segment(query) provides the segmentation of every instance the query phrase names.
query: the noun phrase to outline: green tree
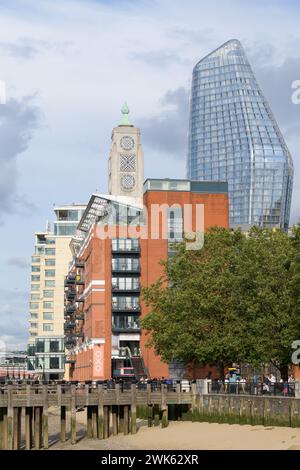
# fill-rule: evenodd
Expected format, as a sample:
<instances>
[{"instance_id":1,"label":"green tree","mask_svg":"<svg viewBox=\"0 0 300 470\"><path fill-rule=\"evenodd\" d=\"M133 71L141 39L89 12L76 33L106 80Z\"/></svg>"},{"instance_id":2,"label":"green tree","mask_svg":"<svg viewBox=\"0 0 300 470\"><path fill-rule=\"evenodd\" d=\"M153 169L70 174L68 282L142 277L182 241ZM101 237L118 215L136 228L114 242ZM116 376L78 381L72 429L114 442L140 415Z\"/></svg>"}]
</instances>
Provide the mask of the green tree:
<instances>
[{"instance_id":1,"label":"green tree","mask_svg":"<svg viewBox=\"0 0 300 470\"><path fill-rule=\"evenodd\" d=\"M298 304L296 300L294 287L295 279L295 271L294 266L296 254L295 245L292 238L285 233L279 230L255 228L251 229L246 242L243 246L240 253L240 261L237 265L235 291L237 309L241 310L248 325L247 333L245 337L248 352L246 360L251 364L271 363L279 369L284 380L288 378L288 367L291 362L291 343L299 337L300 327L300 318Z\"/></svg>"},{"instance_id":2,"label":"green tree","mask_svg":"<svg viewBox=\"0 0 300 470\"><path fill-rule=\"evenodd\" d=\"M154 347L157 353L167 362L178 360L194 365L213 364L218 366L222 377L224 376L224 368L234 361L243 360L245 356L245 350L243 340L246 326L235 307L234 285L236 264L239 256L239 252L246 239L240 231L230 232L221 228L212 228L205 236L205 243L203 249L196 251L186 251L184 244L177 247L177 253L173 258L162 262L164 269L164 275L153 285L143 290L143 295L147 305L151 307L151 311L142 321L142 327L148 331L149 335L148 345Z\"/></svg>"},{"instance_id":3,"label":"green tree","mask_svg":"<svg viewBox=\"0 0 300 470\"><path fill-rule=\"evenodd\" d=\"M182 360L187 364L213 364L218 366L222 377L224 374L224 368L234 362L244 362L254 365L273 364L280 370L283 380L287 378L288 366L291 362L291 343L300 337L299 299L300 295L300 225L294 228L292 236L278 230L252 228L247 236L238 231L230 231L220 228L214 228L205 233L205 241L203 249L198 251L186 251L184 244L177 247L177 252L175 257L163 262L164 274L155 284L143 290L144 299L150 308L150 313L142 320L142 327L146 329L149 335L148 345L154 348L164 361Z\"/></svg>"}]
</instances>

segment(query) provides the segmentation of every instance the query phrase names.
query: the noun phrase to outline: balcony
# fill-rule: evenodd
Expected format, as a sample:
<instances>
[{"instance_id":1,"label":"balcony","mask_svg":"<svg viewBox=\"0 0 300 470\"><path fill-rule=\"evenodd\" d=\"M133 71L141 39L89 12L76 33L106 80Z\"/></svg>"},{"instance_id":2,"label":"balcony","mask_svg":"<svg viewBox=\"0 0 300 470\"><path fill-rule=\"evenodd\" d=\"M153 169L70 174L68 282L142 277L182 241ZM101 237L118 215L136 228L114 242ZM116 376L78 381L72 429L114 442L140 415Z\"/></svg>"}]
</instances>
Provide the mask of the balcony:
<instances>
[{"instance_id":1,"label":"balcony","mask_svg":"<svg viewBox=\"0 0 300 470\"><path fill-rule=\"evenodd\" d=\"M77 315L76 313L75 320L83 321L84 319L84 314L82 313L83 314L78 313Z\"/></svg>"},{"instance_id":2,"label":"balcony","mask_svg":"<svg viewBox=\"0 0 300 470\"><path fill-rule=\"evenodd\" d=\"M139 240L126 240L118 239L116 240L112 240L112 253L123 254L123 253L134 254L138 254L140 253L140 249Z\"/></svg>"},{"instance_id":3,"label":"balcony","mask_svg":"<svg viewBox=\"0 0 300 470\"><path fill-rule=\"evenodd\" d=\"M118 302L112 302L112 311L115 312L135 312L139 313L141 310L140 304L126 304Z\"/></svg>"},{"instance_id":4,"label":"balcony","mask_svg":"<svg viewBox=\"0 0 300 470\"><path fill-rule=\"evenodd\" d=\"M76 324L75 321L67 321L69 322L65 322L64 326L64 330L69 330L74 328Z\"/></svg>"},{"instance_id":5,"label":"balcony","mask_svg":"<svg viewBox=\"0 0 300 470\"><path fill-rule=\"evenodd\" d=\"M114 294L122 293L123 294L128 292L129 293L139 293L140 291L140 285L130 286L124 286L112 285L112 290Z\"/></svg>"},{"instance_id":6,"label":"balcony","mask_svg":"<svg viewBox=\"0 0 300 470\"><path fill-rule=\"evenodd\" d=\"M74 304L70 304L65 307L65 316L72 315L76 310L76 306Z\"/></svg>"},{"instance_id":7,"label":"balcony","mask_svg":"<svg viewBox=\"0 0 300 470\"><path fill-rule=\"evenodd\" d=\"M83 285L85 284L83 276L79 275L76 275L76 280L75 278L76 284L77 285Z\"/></svg>"},{"instance_id":8,"label":"balcony","mask_svg":"<svg viewBox=\"0 0 300 470\"><path fill-rule=\"evenodd\" d=\"M124 326L112 325L112 332L117 333L139 333L141 332L141 328L138 326L130 325L126 327L127 326Z\"/></svg>"},{"instance_id":9,"label":"balcony","mask_svg":"<svg viewBox=\"0 0 300 470\"><path fill-rule=\"evenodd\" d=\"M75 284L76 276L72 274L69 274L66 278L64 282L65 287L71 286Z\"/></svg>"},{"instance_id":10,"label":"balcony","mask_svg":"<svg viewBox=\"0 0 300 470\"><path fill-rule=\"evenodd\" d=\"M85 299L84 298L83 294L79 294L77 298L76 296L76 302L81 303L79 302L84 302Z\"/></svg>"},{"instance_id":11,"label":"balcony","mask_svg":"<svg viewBox=\"0 0 300 470\"><path fill-rule=\"evenodd\" d=\"M81 260L77 258L75 261L75 267L80 268L84 268L84 261Z\"/></svg>"},{"instance_id":12,"label":"balcony","mask_svg":"<svg viewBox=\"0 0 300 470\"><path fill-rule=\"evenodd\" d=\"M76 291L74 290L69 289L66 293L66 298L69 302L70 301L74 300L76 295Z\"/></svg>"},{"instance_id":13,"label":"balcony","mask_svg":"<svg viewBox=\"0 0 300 470\"><path fill-rule=\"evenodd\" d=\"M139 263L131 263L117 262L117 260L113 260L112 267L112 273L140 273L140 267Z\"/></svg>"}]
</instances>

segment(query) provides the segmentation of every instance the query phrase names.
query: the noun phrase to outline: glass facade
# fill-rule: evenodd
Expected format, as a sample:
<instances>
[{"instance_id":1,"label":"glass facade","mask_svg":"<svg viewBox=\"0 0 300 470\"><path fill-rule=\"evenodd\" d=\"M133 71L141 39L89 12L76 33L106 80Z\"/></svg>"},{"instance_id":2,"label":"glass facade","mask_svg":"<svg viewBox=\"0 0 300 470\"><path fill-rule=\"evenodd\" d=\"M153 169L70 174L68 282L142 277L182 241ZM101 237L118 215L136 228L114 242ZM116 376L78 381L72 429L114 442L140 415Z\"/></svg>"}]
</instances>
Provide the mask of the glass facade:
<instances>
[{"instance_id":1,"label":"glass facade","mask_svg":"<svg viewBox=\"0 0 300 470\"><path fill-rule=\"evenodd\" d=\"M190 110L189 143L187 165L188 178L195 180L207 180L228 181L230 204L230 225L245 227L255 225L287 229L289 225L291 198L293 182L293 164L291 156L268 104L255 78L241 44L236 40L230 40L196 64L193 71Z\"/></svg>"}]
</instances>

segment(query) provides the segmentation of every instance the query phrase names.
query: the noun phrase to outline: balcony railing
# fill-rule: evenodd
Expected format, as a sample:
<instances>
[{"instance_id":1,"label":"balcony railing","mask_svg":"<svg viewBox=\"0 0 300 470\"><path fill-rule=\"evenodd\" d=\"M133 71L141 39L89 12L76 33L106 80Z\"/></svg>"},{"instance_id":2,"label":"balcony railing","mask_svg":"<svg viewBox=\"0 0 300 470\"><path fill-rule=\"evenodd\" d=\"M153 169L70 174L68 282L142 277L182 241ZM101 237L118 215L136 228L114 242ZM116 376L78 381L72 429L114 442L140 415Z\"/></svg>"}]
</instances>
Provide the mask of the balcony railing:
<instances>
[{"instance_id":1,"label":"balcony railing","mask_svg":"<svg viewBox=\"0 0 300 470\"><path fill-rule=\"evenodd\" d=\"M117 273L131 272L135 273L139 273L140 271L140 265L138 264L132 264L122 263L114 262L116 263L112 263L112 272Z\"/></svg>"},{"instance_id":2,"label":"balcony railing","mask_svg":"<svg viewBox=\"0 0 300 470\"><path fill-rule=\"evenodd\" d=\"M140 312L141 309L140 304L127 304L115 302L112 302L112 310L115 311L134 312Z\"/></svg>"},{"instance_id":3,"label":"balcony railing","mask_svg":"<svg viewBox=\"0 0 300 470\"><path fill-rule=\"evenodd\" d=\"M115 293L132 292L140 292L140 285L122 286L114 284L112 286L112 291Z\"/></svg>"},{"instance_id":4,"label":"balcony railing","mask_svg":"<svg viewBox=\"0 0 300 470\"><path fill-rule=\"evenodd\" d=\"M115 253L140 253L140 248L139 241L135 240L125 240L127 241L121 240L113 240L112 243L112 252Z\"/></svg>"}]
</instances>

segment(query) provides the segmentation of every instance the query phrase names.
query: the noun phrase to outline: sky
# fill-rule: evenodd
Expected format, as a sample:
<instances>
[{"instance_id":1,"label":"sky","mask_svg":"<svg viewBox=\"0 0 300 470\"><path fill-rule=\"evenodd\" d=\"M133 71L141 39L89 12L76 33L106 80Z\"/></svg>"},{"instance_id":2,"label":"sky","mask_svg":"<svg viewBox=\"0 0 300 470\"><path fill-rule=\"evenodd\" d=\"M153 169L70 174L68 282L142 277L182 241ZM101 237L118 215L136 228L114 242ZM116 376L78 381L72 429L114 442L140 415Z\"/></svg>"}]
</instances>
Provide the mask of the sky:
<instances>
[{"instance_id":1,"label":"sky","mask_svg":"<svg viewBox=\"0 0 300 470\"><path fill-rule=\"evenodd\" d=\"M192 69L196 62L229 39L236 38L242 42L253 70L269 103L294 159L295 175L291 223L300 219L300 106L292 103L292 82L300 79L300 2L295 0L273 1L209 0L84 0L0 0L0 79L6 83L7 103L0 106L0 340L9 349L25 348L28 334L28 304L30 292L30 260L34 246L34 232L45 228L47 220L54 221L53 204L87 202L92 192L107 192L107 166L112 128L120 123L120 108L126 99L129 105L131 122L141 129L145 158L145 177L185 178L189 99Z\"/></svg>"}]
</instances>

